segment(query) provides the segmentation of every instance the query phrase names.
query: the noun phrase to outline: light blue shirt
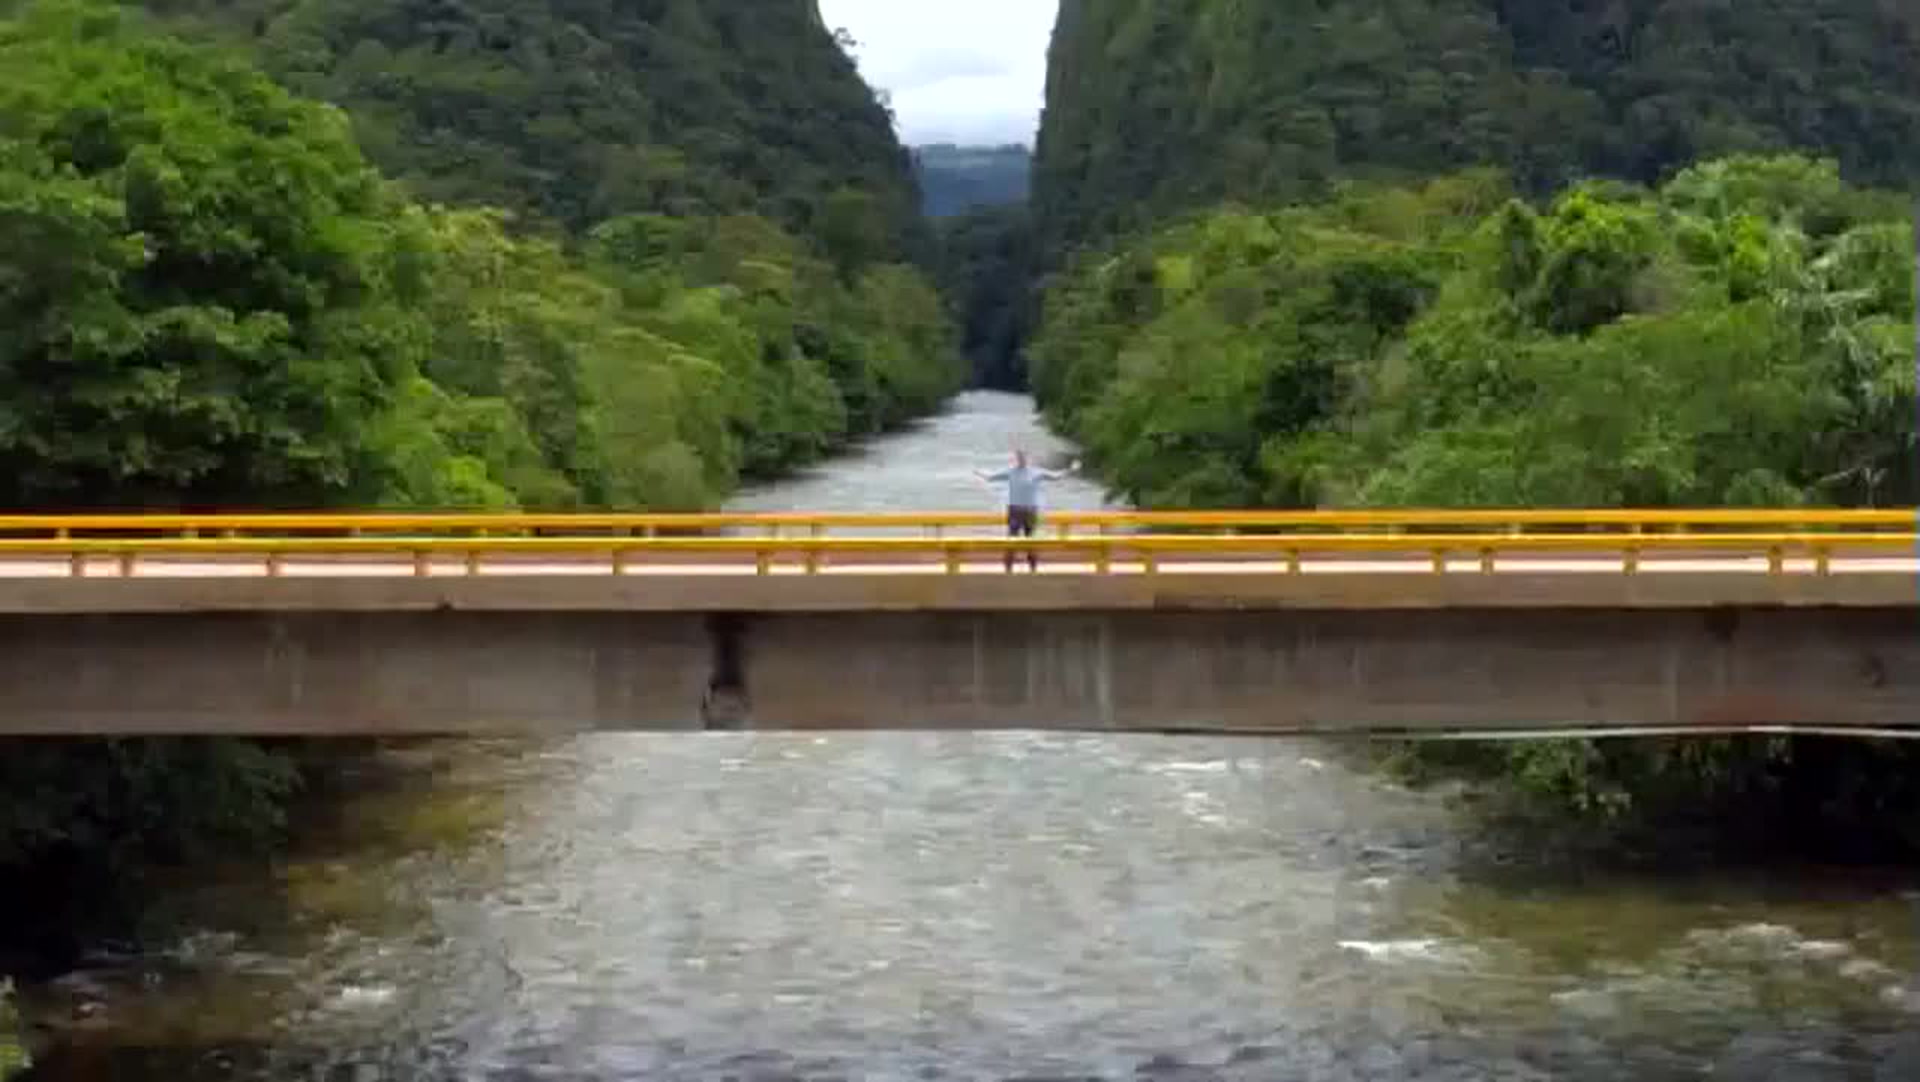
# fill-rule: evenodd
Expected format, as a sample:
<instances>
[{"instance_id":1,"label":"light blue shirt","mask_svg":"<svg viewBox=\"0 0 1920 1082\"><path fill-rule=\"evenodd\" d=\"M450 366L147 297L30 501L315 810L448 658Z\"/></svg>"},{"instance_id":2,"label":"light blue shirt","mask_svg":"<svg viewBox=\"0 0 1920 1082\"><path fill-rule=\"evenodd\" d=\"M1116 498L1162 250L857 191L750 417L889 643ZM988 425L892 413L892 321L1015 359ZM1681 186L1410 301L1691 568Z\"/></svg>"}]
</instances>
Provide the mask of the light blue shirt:
<instances>
[{"instance_id":1,"label":"light blue shirt","mask_svg":"<svg viewBox=\"0 0 1920 1082\"><path fill-rule=\"evenodd\" d=\"M1043 483L1059 480L1066 474L1033 469L1029 466L1006 470L987 476L987 480L992 483L1005 483L1007 487L1007 506L1021 508L1038 508L1040 504L1040 489Z\"/></svg>"}]
</instances>

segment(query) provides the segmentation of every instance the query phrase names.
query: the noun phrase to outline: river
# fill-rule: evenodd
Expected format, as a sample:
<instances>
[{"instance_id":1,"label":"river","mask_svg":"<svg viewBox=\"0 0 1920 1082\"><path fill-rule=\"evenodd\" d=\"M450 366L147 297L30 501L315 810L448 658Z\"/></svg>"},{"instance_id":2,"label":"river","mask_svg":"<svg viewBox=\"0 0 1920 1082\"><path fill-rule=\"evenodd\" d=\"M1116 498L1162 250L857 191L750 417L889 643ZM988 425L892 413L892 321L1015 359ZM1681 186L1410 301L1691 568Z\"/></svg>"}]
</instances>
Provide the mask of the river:
<instances>
[{"instance_id":1,"label":"river","mask_svg":"<svg viewBox=\"0 0 1920 1082\"><path fill-rule=\"evenodd\" d=\"M601 736L541 742L457 743L395 751L272 868L203 869L156 900L142 949L104 955L75 977L22 990L27 1012L46 1027L35 1082L250 1079L374 1082L865 1079L1410 1080L1909 1080L1920 1078L1914 894L1833 874L1643 879L1525 872L1525 853L1491 861L1440 795L1404 791L1318 742L955 734L838 736ZM1040 430L1025 398L972 393L920 428L736 501L742 509L990 508L994 495L971 477L1021 443L1056 463L1070 452ZM1054 506L1100 507L1097 488L1074 480L1053 492Z\"/></svg>"}]
</instances>

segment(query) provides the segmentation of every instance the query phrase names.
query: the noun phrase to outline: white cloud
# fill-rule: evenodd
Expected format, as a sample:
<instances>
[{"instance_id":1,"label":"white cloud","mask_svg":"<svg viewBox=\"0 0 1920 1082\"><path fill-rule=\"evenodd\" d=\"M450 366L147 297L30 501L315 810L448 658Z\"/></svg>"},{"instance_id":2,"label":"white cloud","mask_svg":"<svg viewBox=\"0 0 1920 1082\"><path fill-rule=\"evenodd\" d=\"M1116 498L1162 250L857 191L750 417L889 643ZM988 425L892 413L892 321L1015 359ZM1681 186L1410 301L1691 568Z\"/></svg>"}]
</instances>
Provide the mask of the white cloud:
<instances>
[{"instance_id":1,"label":"white cloud","mask_svg":"<svg viewBox=\"0 0 1920 1082\"><path fill-rule=\"evenodd\" d=\"M866 79L889 94L905 142L912 144L939 142L974 143L1032 142L1046 85L1046 55L1057 10L1057 0L819 0L828 27L847 30L858 43L856 54Z\"/></svg>"}]
</instances>

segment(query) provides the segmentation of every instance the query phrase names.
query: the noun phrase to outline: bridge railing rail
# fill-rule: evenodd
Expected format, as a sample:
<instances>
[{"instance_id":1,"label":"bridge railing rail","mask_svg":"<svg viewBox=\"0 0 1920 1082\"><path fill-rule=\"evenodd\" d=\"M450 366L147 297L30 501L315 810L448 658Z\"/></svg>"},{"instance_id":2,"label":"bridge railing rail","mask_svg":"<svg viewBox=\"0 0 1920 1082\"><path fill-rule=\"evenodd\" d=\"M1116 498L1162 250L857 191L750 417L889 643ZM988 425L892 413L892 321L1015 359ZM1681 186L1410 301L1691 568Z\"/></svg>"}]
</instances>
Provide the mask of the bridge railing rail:
<instances>
[{"instance_id":1,"label":"bridge railing rail","mask_svg":"<svg viewBox=\"0 0 1920 1082\"><path fill-rule=\"evenodd\" d=\"M1317 561L1397 561L1448 574L1467 566L1492 574L1511 561L1581 557L1599 568L1633 575L1653 563L1705 558L1745 560L1754 571L1831 573L1835 559L1909 556L1920 550L1914 510L1414 510L1375 511L1063 512L1049 516L1047 536L1028 540L991 536L999 516L972 512L921 514L438 514L0 515L0 561L64 558L74 576L97 574L102 560L124 577L136 574L143 561L246 563L273 577L298 560L397 565L419 575L441 574L449 561L469 575L525 569L530 562L562 562L616 574L700 564L732 565L766 575L789 571L816 573L844 564L935 563L952 573L1028 552L1105 575L1121 570L1156 573L1172 565L1266 564L1275 572L1303 574Z\"/></svg>"},{"instance_id":2,"label":"bridge railing rail","mask_svg":"<svg viewBox=\"0 0 1920 1082\"><path fill-rule=\"evenodd\" d=\"M992 512L884 512L656 514L646 513L255 513L0 514L0 538L154 537L241 538L321 536L697 536L734 533L773 537L814 536L882 530L937 536L954 529L996 529L1004 518ZM1920 509L1766 509L1415 509L1372 510L1058 511L1044 516L1050 533L1061 536L1120 533L1563 533L1903 532L1920 526Z\"/></svg>"}]
</instances>

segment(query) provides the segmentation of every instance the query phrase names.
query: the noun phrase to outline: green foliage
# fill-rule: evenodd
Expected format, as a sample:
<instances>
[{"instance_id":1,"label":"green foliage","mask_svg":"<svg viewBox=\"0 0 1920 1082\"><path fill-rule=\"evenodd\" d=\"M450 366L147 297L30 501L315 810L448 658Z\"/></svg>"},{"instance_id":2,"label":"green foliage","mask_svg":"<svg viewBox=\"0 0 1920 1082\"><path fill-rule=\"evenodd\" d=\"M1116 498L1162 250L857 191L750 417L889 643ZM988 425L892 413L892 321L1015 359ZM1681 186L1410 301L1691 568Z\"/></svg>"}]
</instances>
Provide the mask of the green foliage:
<instances>
[{"instance_id":1,"label":"green foliage","mask_svg":"<svg viewBox=\"0 0 1920 1082\"><path fill-rule=\"evenodd\" d=\"M385 345L406 285L390 266L389 202L335 112L290 97L241 63L171 42L127 37L109 13L63 6L35 8L23 21L0 24L0 317L9 329L0 346L0 501L14 506L119 503L137 506L329 503L353 497L359 456L357 421L375 411L395 377Z\"/></svg>"},{"instance_id":2,"label":"green foliage","mask_svg":"<svg viewBox=\"0 0 1920 1082\"><path fill-rule=\"evenodd\" d=\"M256 743L233 739L77 741L9 741L0 764L0 868L18 868L33 862L98 865L123 871L153 862L187 862L266 843L284 826L278 808L299 780L291 759Z\"/></svg>"},{"instance_id":3,"label":"green foliage","mask_svg":"<svg viewBox=\"0 0 1920 1082\"><path fill-rule=\"evenodd\" d=\"M1334 426L1366 390L1360 379L1440 291L1468 236L1461 225L1502 205L1507 188L1492 175L1472 174L1436 182L1417 192L1356 187L1331 204L1261 214L1229 209L1197 217L1109 255L1090 255L1059 280L1047 297L1044 325L1030 348L1033 385L1051 419L1080 439L1117 488L1144 505L1166 507L1308 502L1312 486L1294 453Z\"/></svg>"},{"instance_id":4,"label":"green foliage","mask_svg":"<svg viewBox=\"0 0 1920 1082\"><path fill-rule=\"evenodd\" d=\"M1048 292L1043 325L1031 348L1034 383L1050 416L1084 444L1112 483L1144 506L1499 506L1908 505L1918 499L1912 225L1901 201L1844 186L1834 163L1787 156L1722 158L1686 170L1655 191L1608 184L1576 187L1537 211L1479 175L1442 179L1419 189L1355 188L1328 202L1258 213L1223 208L1079 260ZM1919 753L1907 747L1697 740L1514 745L1466 756L1530 807L1623 833L1718 814L1748 840L1814 844L1820 830L1849 830L1866 851L1920 847Z\"/></svg>"},{"instance_id":5,"label":"green foliage","mask_svg":"<svg viewBox=\"0 0 1920 1082\"><path fill-rule=\"evenodd\" d=\"M1046 248L1053 252L1152 226L1169 214L1224 200L1311 199L1342 179L1412 179L1470 166L1495 165L1511 173L1522 191L1539 196L1596 174L1654 184L1685 163L1704 158L1809 148L1837 157L1856 180L1885 185L1919 178L1909 148L1920 141L1920 95L1910 75L1920 56L1920 7L1872 0L1749 0L1737 4L1663 0L1574 3L1509 0L1064 0L1053 44L1046 112L1036 153L1035 195Z\"/></svg>"},{"instance_id":6,"label":"green foliage","mask_svg":"<svg viewBox=\"0 0 1920 1082\"><path fill-rule=\"evenodd\" d=\"M252 48L266 70L295 92L347 109L372 160L423 198L437 202L489 205L557 221L577 231L624 213L663 212L682 217L757 211L811 236L838 192L851 188L871 198L872 226L892 259L923 243L910 160L893 136L890 117L806 0L572 0L566 3L403 0L137 0L145 7L200 35L220 35Z\"/></svg>"}]
</instances>

